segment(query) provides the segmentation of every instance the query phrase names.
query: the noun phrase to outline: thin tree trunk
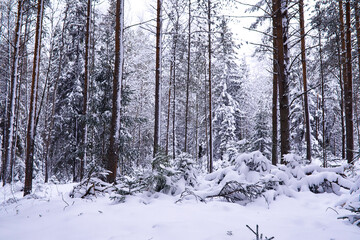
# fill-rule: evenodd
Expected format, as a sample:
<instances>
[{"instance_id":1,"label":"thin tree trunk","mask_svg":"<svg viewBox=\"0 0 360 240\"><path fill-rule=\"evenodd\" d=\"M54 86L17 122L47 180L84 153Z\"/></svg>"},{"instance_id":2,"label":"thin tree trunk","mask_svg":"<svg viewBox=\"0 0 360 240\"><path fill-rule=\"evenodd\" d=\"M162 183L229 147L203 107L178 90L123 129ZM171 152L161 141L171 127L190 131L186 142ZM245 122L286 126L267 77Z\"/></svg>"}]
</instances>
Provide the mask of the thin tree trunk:
<instances>
[{"instance_id":1,"label":"thin tree trunk","mask_svg":"<svg viewBox=\"0 0 360 240\"><path fill-rule=\"evenodd\" d=\"M355 3L355 17L357 42L357 47L358 65L358 69L359 73L357 81L357 84L354 85L358 87L359 89L360 85L360 26L359 7L359 0L356 0ZM354 108L355 118L357 131L359 147L360 149L360 128L358 108L359 104L360 97L360 93L357 91L355 91L354 98L354 104L355 102Z\"/></svg>"},{"instance_id":2,"label":"thin tree trunk","mask_svg":"<svg viewBox=\"0 0 360 240\"><path fill-rule=\"evenodd\" d=\"M339 0L339 10L340 24L341 52L341 62L342 66L343 80L341 88L343 91L341 98L342 100L342 112L345 113L344 106L345 106L345 102L344 98L345 94L345 87L347 80L347 76L346 55L346 51L345 34L344 19L343 4L342 0ZM345 123L344 116L342 116L342 125L343 129L342 144L342 156L344 160L346 156L346 140Z\"/></svg>"},{"instance_id":3,"label":"thin tree trunk","mask_svg":"<svg viewBox=\"0 0 360 240\"><path fill-rule=\"evenodd\" d=\"M9 110L9 102L11 82L11 74L13 65L12 63L13 59L11 55L11 50L13 47L11 43L11 31L7 31L7 37L9 40L7 45L8 57L7 55L8 69L8 74L6 74L5 87L5 105L4 120L5 118L3 129L2 149L1 154L2 166L1 173L1 177L4 185L6 182L6 174L3 173L7 171L8 160L6 160L6 150L8 141L7 132L9 128L8 127L8 119L7 121ZM11 13L12 9L11 8L11 2L9 2L7 8L7 29L10 29L11 24L10 26ZM17 33L16 31L15 34ZM7 80L9 79L10 81Z\"/></svg>"},{"instance_id":4,"label":"thin tree trunk","mask_svg":"<svg viewBox=\"0 0 360 240\"><path fill-rule=\"evenodd\" d=\"M16 154L16 148L18 140L19 124L20 105L20 94L21 82L22 78L20 75L19 83L17 88L16 101L16 108L15 127L14 133L13 140L14 138L12 149L12 156L10 160L10 178L9 182L13 182L14 170ZM22 76L22 72L21 70L21 74Z\"/></svg>"},{"instance_id":5,"label":"thin tree trunk","mask_svg":"<svg viewBox=\"0 0 360 240\"><path fill-rule=\"evenodd\" d=\"M173 77L173 100L172 107L173 105L172 118L172 132L173 130L172 137L172 145L173 159L175 159L176 155L176 58L177 42L178 26L176 22L176 27L175 25L176 31L174 36L173 51L173 57L172 61L173 67L173 73L172 71Z\"/></svg>"},{"instance_id":6,"label":"thin tree trunk","mask_svg":"<svg viewBox=\"0 0 360 240\"><path fill-rule=\"evenodd\" d=\"M74 125L75 142L73 152L74 152L73 163L73 182L77 182L76 168L77 158L76 154L78 143L78 121L77 116L75 116Z\"/></svg>"},{"instance_id":7,"label":"thin tree trunk","mask_svg":"<svg viewBox=\"0 0 360 240\"><path fill-rule=\"evenodd\" d=\"M37 88L37 82L39 71L39 61L41 49L41 44L40 46L41 39L41 35L42 23L44 7L44 0L38 0L38 8L36 29L35 38L34 56L32 78L31 91L30 106L28 123L27 134L27 143L25 165L25 177L24 196L25 196L31 193L32 187L33 168L34 152L35 120L35 116Z\"/></svg>"},{"instance_id":8,"label":"thin tree trunk","mask_svg":"<svg viewBox=\"0 0 360 240\"><path fill-rule=\"evenodd\" d=\"M354 143L353 136L354 132L353 121L353 108L352 103L353 105L352 94L352 64L351 41L351 20L350 16L351 12L350 4L350 0L346 0L346 5L346 56L347 74L347 78L344 86L345 94L345 111L346 133L346 156L348 163L351 163L353 159Z\"/></svg>"},{"instance_id":9,"label":"thin tree trunk","mask_svg":"<svg viewBox=\"0 0 360 240\"><path fill-rule=\"evenodd\" d=\"M199 112L198 95L196 95L196 112L195 133L195 144L196 142L195 149L196 163L199 163L199 145L198 134Z\"/></svg>"},{"instance_id":10,"label":"thin tree trunk","mask_svg":"<svg viewBox=\"0 0 360 240\"><path fill-rule=\"evenodd\" d=\"M108 153L107 166L107 170L110 172L107 176L107 181L111 183L116 181L116 177L117 169L117 165L119 157L120 120L121 98L121 83L123 75L122 67L124 58L123 47L124 11L124 0L117 0L116 5L116 16L115 39L115 61L113 85L112 113L110 129L110 136Z\"/></svg>"},{"instance_id":11,"label":"thin tree trunk","mask_svg":"<svg viewBox=\"0 0 360 240\"><path fill-rule=\"evenodd\" d=\"M207 168L208 172L209 170L209 162L210 164L209 157L209 142L208 125L209 121L208 120L208 114L207 103L208 105L207 96L207 91L208 93L207 84L208 81L206 71L207 69L205 64L204 78L205 76L204 83L204 107L205 125L205 130L206 148Z\"/></svg>"},{"instance_id":12,"label":"thin tree trunk","mask_svg":"<svg viewBox=\"0 0 360 240\"><path fill-rule=\"evenodd\" d=\"M159 151L160 149L160 123L161 103L161 68L162 54L161 56L162 43L161 39L162 35L162 13L161 15L162 9L162 0L157 0L157 16L156 39L156 60L155 83L155 114L154 137L153 156L154 158Z\"/></svg>"},{"instance_id":13,"label":"thin tree trunk","mask_svg":"<svg viewBox=\"0 0 360 240\"><path fill-rule=\"evenodd\" d=\"M337 36L337 51L338 55L339 73L339 77L340 95L340 103L339 101L340 106L340 110L341 130L342 135L341 146L342 159L345 159L345 132L344 113L344 102L343 97L344 99L343 82L343 75L342 64L341 47L339 41L340 43L340 39Z\"/></svg>"},{"instance_id":14,"label":"thin tree trunk","mask_svg":"<svg viewBox=\"0 0 360 240\"><path fill-rule=\"evenodd\" d=\"M172 75L173 67L173 63L171 60L170 65L170 72L169 77L170 75L169 82L168 99L167 117L166 134L166 140L165 155L168 155L169 145L169 139L170 123L170 119L171 103L171 99L172 81Z\"/></svg>"},{"instance_id":15,"label":"thin tree trunk","mask_svg":"<svg viewBox=\"0 0 360 240\"><path fill-rule=\"evenodd\" d=\"M321 35L321 31L319 30L318 34L319 48L320 66L321 86L321 101L322 121L322 141L323 161L323 166L326 167L327 167L326 151L326 141L325 122L325 84L323 62L322 50L322 46L321 39L322 39Z\"/></svg>"},{"instance_id":16,"label":"thin tree trunk","mask_svg":"<svg viewBox=\"0 0 360 240\"><path fill-rule=\"evenodd\" d=\"M282 24L287 22L287 18L286 1L282 0L276 0L275 13L274 20L276 24L276 31L277 45L278 55L277 62L279 70L277 75L278 79L279 90L280 120L281 146L281 163L284 163L284 155L288 154L290 150L290 146L289 113L289 106L288 93L289 95L288 86L288 80L287 71L285 65L288 60L287 51L287 46L283 43L287 43L287 27Z\"/></svg>"},{"instance_id":17,"label":"thin tree trunk","mask_svg":"<svg viewBox=\"0 0 360 240\"><path fill-rule=\"evenodd\" d=\"M188 11L188 45L187 64L187 70L186 89L186 97L185 116L185 131L184 148L184 152L187 152L188 148L187 149L188 141L188 135L189 107L189 95L190 77L190 73L191 53L191 0L189 0Z\"/></svg>"},{"instance_id":18,"label":"thin tree trunk","mask_svg":"<svg viewBox=\"0 0 360 240\"><path fill-rule=\"evenodd\" d=\"M277 52L277 46L276 27L275 18L273 15L273 22L272 20L273 28L273 89L272 110L272 164L275 165L278 163L278 113L277 108L278 96L278 83L277 79L278 71L277 57L278 59ZM275 7L276 7L275 0L272 0L272 14L275 15L277 10Z\"/></svg>"},{"instance_id":19,"label":"thin tree trunk","mask_svg":"<svg viewBox=\"0 0 360 240\"><path fill-rule=\"evenodd\" d=\"M12 148L13 144L14 124L15 110L15 101L17 85L18 69L19 58L20 42L20 38L22 22L22 17L23 11L22 7L24 1L20 0L18 2L18 8L16 24L15 31L14 43L13 48L14 46L14 51L12 60L12 64L10 84L10 93L8 96L7 119L5 141L5 155L2 172L3 182L3 186L7 182L9 183L11 178L8 166L11 161L13 152Z\"/></svg>"},{"instance_id":20,"label":"thin tree trunk","mask_svg":"<svg viewBox=\"0 0 360 240\"><path fill-rule=\"evenodd\" d=\"M307 83L307 75L306 54L305 33L304 12L304 4L303 0L299 0L299 5L300 23L301 45L301 60L302 64L303 80L304 102L305 127L305 137L307 149L306 150L306 155L307 159L311 161L311 139L310 128L309 109L308 104Z\"/></svg>"},{"instance_id":21,"label":"thin tree trunk","mask_svg":"<svg viewBox=\"0 0 360 240\"><path fill-rule=\"evenodd\" d=\"M211 68L212 60L212 54L211 27L211 2L212 1L208 0L208 20L207 18L208 24L208 61L209 67L208 67L209 95L209 173L213 172L213 141L212 136L213 138L212 129L212 66Z\"/></svg>"},{"instance_id":22,"label":"thin tree trunk","mask_svg":"<svg viewBox=\"0 0 360 240\"><path fill-rule=\"evenodd\" d=\"M91 0L88 0L87 5L87 19L86 24L85 45L85 74L84 79L83 100L83 121L84 126L83 128L82 143L82 147L83 151L81 155L80 164L80 182L83 178L84 174L84 170L86 162L87 154L87 137L88 129L87 118L88 94L89 72L89 62L90 40L90 35L91 13Z\"/></svg>"}]
</instances>

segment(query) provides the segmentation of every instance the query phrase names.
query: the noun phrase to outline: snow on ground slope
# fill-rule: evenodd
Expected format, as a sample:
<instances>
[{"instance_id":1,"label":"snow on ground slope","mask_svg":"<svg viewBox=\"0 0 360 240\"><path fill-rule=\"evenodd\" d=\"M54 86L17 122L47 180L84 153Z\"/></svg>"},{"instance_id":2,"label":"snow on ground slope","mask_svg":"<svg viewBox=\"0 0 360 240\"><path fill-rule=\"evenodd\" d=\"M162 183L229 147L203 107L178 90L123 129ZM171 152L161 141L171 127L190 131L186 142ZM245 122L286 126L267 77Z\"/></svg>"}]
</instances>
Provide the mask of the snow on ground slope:
<instances>
[{"instance_id":1,"label":"snow on ground slope","mask_svg":"<svg viewBox=\"0 0 360 240\"><path fill-rule=\"evenodd\" d=\"M269 238L274 236L276 240L319 239L353 240L360 239L360 228L338 219L338 216L349 214L344 210L335 206L339 200L339 196L332 194L314 194L310 192L300 192L295 194L294 198L280 196L268 206L263 198L244 206L219 200L214 200L202 203L191 200L185 200L180 203L175 203L178 198L166 195L145 193L136 196L128 197L125 203L114 204L107 196L99 196L93 200L68 197L73 185L44 185L30 198L21 198L21 192L17 192L12 195L7 188L0 188L0 194L1 202L7 199L16 197L16 201L8 200L0 205L0 240L20 240L24 239L51 240L75 239L80 240L223 240L248 240L255 239L254 234L245 226L248 225L254 229L258 223L260 232Z\"/></svg>"}]
</instances>

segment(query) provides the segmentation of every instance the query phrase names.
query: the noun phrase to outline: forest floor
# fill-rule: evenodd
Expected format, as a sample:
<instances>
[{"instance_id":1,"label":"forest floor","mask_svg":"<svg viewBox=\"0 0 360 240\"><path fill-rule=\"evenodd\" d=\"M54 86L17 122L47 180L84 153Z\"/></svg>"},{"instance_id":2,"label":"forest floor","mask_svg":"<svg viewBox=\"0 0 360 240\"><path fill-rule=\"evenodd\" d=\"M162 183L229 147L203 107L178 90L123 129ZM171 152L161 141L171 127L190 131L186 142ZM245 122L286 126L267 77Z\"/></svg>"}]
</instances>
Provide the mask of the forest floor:
<instances>
[{"instance_id":1,"label":"forest floor","mask_svg":"<svg viewBox=\"0 0 360 240\"><path fill-rule=\"evenodd\" d=\"M294 197L279 196L276 200L268 205L262 197L245 206L216 199L203 203L192 200L187 200L177 203L178 197L159 194L142 193L135 196L127 197L125 203L115 203L107 196L99 196L92 199L70 198L69 193L75 184L56 185L52 184L38 184L32 196L23 198L20 186L14 186L11 192L9 186L0 188L0 240L20 240L24 239L49 240L75 239L80 240L202 240L247 240L256 239L254 234L245 225L249 225L254 231L259 224L259 232L263 234L263 239L274 237L277 240L315 239L320 240L351 240L360 239L360 228L353 225L346 221L337 218L350 213L336 204L343 198L334 194L314 194L308 191L296 193Z\"/></svg>"}]
</instances>

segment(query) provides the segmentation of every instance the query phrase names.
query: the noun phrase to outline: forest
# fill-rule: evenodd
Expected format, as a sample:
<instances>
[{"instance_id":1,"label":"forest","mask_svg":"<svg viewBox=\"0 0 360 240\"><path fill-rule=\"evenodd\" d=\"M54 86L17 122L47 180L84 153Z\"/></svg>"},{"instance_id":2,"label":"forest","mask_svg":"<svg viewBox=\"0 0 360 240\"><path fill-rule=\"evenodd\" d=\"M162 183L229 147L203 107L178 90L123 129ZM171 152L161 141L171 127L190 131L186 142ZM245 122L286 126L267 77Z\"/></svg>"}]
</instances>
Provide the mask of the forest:
<instances>
[{"instance_id":1,"label":"forest","mask_svg":"<svg viewBox=\"0 0 360 240\"><path fill-rule=\"evenodd\" d=\"M172 196L179 202L193 201L200 202L223 200L244 206L263 199L268 207L280 196L292 198L302 192L314 194L330 194L336 203L331 210L344 213L337 218L348 220L348 240L360 232L355 226L360 226L360 44L360 13L358 0L158 0L147 1L103 0L1 0L0 5L0 179L3 185L0 190L4 202L0 204L0 212L24 197L36 199L50 190L41 189L65 188L66 198L60 194L66 210L72 208L68 202L108 195L112 201L128 204L129 198L141 195L142 199ZM147 6L145 17L141 19L134 16L139 3ZM205 239L201 234L178 239ZM258 232L247 226L250 233L261 239ZM247 34L256 34L256 38L245 39ZM146 239L133 236L118 239ZM279 229L274 234L282 235ZM227 231L229 237L234 231Z\"/></svg>"}]
</instances>

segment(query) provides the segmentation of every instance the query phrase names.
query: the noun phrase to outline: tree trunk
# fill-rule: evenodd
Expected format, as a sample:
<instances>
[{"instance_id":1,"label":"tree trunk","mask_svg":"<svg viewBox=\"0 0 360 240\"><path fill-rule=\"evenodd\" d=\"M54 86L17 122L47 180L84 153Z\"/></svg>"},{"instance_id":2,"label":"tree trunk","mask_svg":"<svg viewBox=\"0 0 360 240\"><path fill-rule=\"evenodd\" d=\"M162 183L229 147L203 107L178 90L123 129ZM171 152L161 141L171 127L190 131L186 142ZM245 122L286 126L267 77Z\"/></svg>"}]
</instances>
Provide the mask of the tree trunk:
<instances>
[{"instance_id":1,"label":"tree trunk","mask_svg":"<svg viewBox=\"0 0 360 240\"><path fill-rule=\"evenodd\" d=\"M351 163L353 159L354 143L353 136L354 132L353 121L353 108L352 103L353 105L352 94L352 64L351 41L351 20L350 16L351 12L350 4L350 0L347 0L346 3L346 57L347 72L347 76L346 83L344 80L345 106L345 111L346 133L346 156L348 163Z\"/></svg>"},{"instance_id":2,"label":"tree trunk","mask_svg":"<svg viewBox=\"0 0 360 240\"><path fill-rule=\"evenodd\" d=\"M110 138L109 143L107 165L107 170L110 172L107 176L107 181L110 183L115 182L116 178L117 169L117 165L119 157L120 121L121 97L121 83L123 75L122 67L124 58L123 47L123 40L124 18L124 0L117 0L116 5L116 15L115 38L115 60L114 73L113 86L112 109L112 114L110 128Z\"/></svg>"},{"instance_id":3,"label":"tree trunk","mask_svg":"<svg viewBox=\"0 0 360 240\"><path fill-rule=\"evenodd\" d=\"M325 92L324 71L323 64L322 47L321 38L322 40L320 28L318 34L319 48L320 66L321 86L321 101L322 121L322 140L323 160L323 166L326 167L327 167L326 151L326 141L325 122Z\"/></svg>"},{"instance_id":4,"label":"tree trunk","mask_svg":"<svg viewBox=\"0 0 360 240\"><path fill-rule=\"evenodd\" d=\"M343 80L341 88L343 91L341 98L342 100L342 106L343 112L345 112L344 110L345 102L344 98L345 94L345 85L347 81L347 76L346 55L346 51L345 34L344 19L343 4L342 0L339 0L339 10L340 24L341 52L341 57L342 71L343 75L342 80ZM342 125L344 129L342 139L342 154L344 160L346 156L346 136L344 118L342 115Z\"/></svg>"},{"instance_id":5,"label":"tree trunk","mask_svg":"<svg viewBox=\"0 0 360 240\"><path fill-rule=\"evenodd\" d=\"M176 81L176 63L177 43L178 27L178 23L177 21L175 24L175 34L173 38L173 54L172 58L173 70L172 74L173 76L173 100L172 107L173 105L172 118L172 151L173 159L175 159L176 155L176 86L177 88ZM177 20L178 21L178 17Z\"/></svg>"},{"instance_id":6,"label":"tree trunk","mask_svg":"<svg viewBox=\"0 0 360 240\"><path fill-rule=\"evenodd\" d=\"M211 46L212 48L211 33L211 2L212 1L208 0L208 20L207 18L208 24L208 61L209 67L208 67L209 95L209 172L211 173L213 170L213 141L212 136L213 138L212 129L212 70L211 66L212 62L212 51Z\"/></svg>"},{"instance_id":7,"label":"tree trunk","mask_svg":"<svg viewBox=\"0 0 360 240\"><path fill-rule=\"evenodd\" d=\"M15 111L15 107L16 103L15 103L17 84L18 68L19 58L20 42L20 38L22 22L22 17L23 11L22 7L24 1L20 0L18 2L18 8L16 24L15 31L14 43L13 48L14 46L14 51L12 60L12 64L10 84L10 93L8 96L7 119L5 139L5 154L2 171L3 185L7 182L9 182L11 178L9 170L9 163L11 162L13 150L12 149L13 145L14 123Z\"/></svg>"},{"instance_id":8,"label":"tree trunk","mask_svg":"<svg viewBox=\"0 0 360 240\"><path fill-rule=\"evenodd\" d=\"M272 21L273 33L273 89L272 110L272 164L275 165L278 163L278 113L277 109L278 93L278 83L277 78L278 74L277 53L277 46L276 27L275 16L277 9L275 9L276 5L274 0L272 0L272 11L273 17Z\"/></svg>"},{"instance_id":9,"label":"tree trunk","mask_svg":"<svg viewBox=\"0 0 360 240\"><path fill-rule=\"evenodd\" d=\"M282 26L287 24L287 9L286 11L287 4L285 0L275 0L276 8L274 19L276 26L277 49L278 53L277 55L278 75L277 74L279 89L280 120L281 154L281 163L284 163L284 155L289 153L290 149L290 142L289 117L288 82L287 70L285 65L288 60L288 52L286 42L287 44L287 26Z\"/></svg>"},{"instance_id":10,"label":"tree trunk","mask_svg":"<svg viewBox=\"0 0 360 240\"><path fill-rule=\"evenodd\" d=\"M168 155L169 145L169 140L170 124L170 120L171 102L171 97L172 83L172 79L173 63L174 62L170 61L170 67L169 82L168 99L167 116L166 134L166 140L165 155Z\"/></svg>"},{"instance_id":11,"label":"tree trunk","mask_svg":"<svg viewBox=\"0 0 360 240\"><path fill-rule=\"evenodd\" d=\"M86 162L87 154L87 134L88 130L87 117L88 94L89 72L89 62L90 40L90 35L91 13L91 0L88 0L87 5L87 19L86 24L85 45L85 74L84 79L83 100L83 123L82 148L82 152L80 162L80 182L83 178L84 174L84 170Z\"/></svg>"},{"instance_id":12,"label":"tree trunk","mask_svg":"<svg viewBox=\"0 0 360 240\"><path fill-rule=\"evenodd\" d=\"M189 118L188 120L189 112L189 95L190 77L190 73L191 53L191 0L189 0L188 11L188 45L187 64L187 70L186 89L186 97L185 116L185 133L184 148L184 152L187 152L188 138L188 124Z\"/></svg>"},{"instance_id":13,"label":"tree trunk","mask_svg":"<svg viewBox=\"0 0 360 240\"><path fill-rule=\"evenodd\" d=\"M157 16L156 39L156 60L155 83L155 114L154 137L153 156L154 158L159 151L160 149L160 123L161 103L161 65L162 57L161 52L162 46L161 42L162 33L161 28L162 30L162 16L161 12L162 4L162 0L157 0Z\"/></svg>"},{"instance_id":14,"label":"tree trunk","mask_svg":"<svg viewBox=\"0 0 360 240\"><path fill-rule=\"evenodd\" d=\"M358 74L357 84L354 85L358 88L360 87L360 26L359 7L359 0L356 0L355 3L355 16L356 22L355 20L356 26L357 46L358 66L359 76ZM357 91L356 90L354 96L354 100L355 106L354 104L354 109L356 124L357 131L358 137L359 149L360 147L360 129L358 106L359 108L360 93Z\"/></svg>"},{"instance_id":15,"label":"tree trunk","mask_svg":"<svg viewBox=\"0 0 360 240\"><path fill-rule=\"evenodd\" d=\"M31 194L32 186L34 151L35 121L36 107L37 86L38 86L37 82L38 78L39 70L41 46L40 44L41 40L43 12L44 10L44 0L38 0L38 7L36 28L35 39L34 56L32 78L30 104L28 120L27 135L26 142L27 146L26 150L25 169L25 177L24 196Z\"/></svg>"},{"instance_id":16,"label":"tree trunk","mask_svg":"<svg viewBox=\"0 0 360 240\"><path fill-rule=\"evenodd\" d=\"M309 109L308 104L307 83L307 75L306 54L305 33L304 12L304 4L303 0L299 0L299 5L300 23L301 45L301 60L302 64L303 80L304 102L305 127L305 137L307 149L306 151L306 155L307 159L311 161L311 139L310 128Z\"/></svg>"}]
</instances>

